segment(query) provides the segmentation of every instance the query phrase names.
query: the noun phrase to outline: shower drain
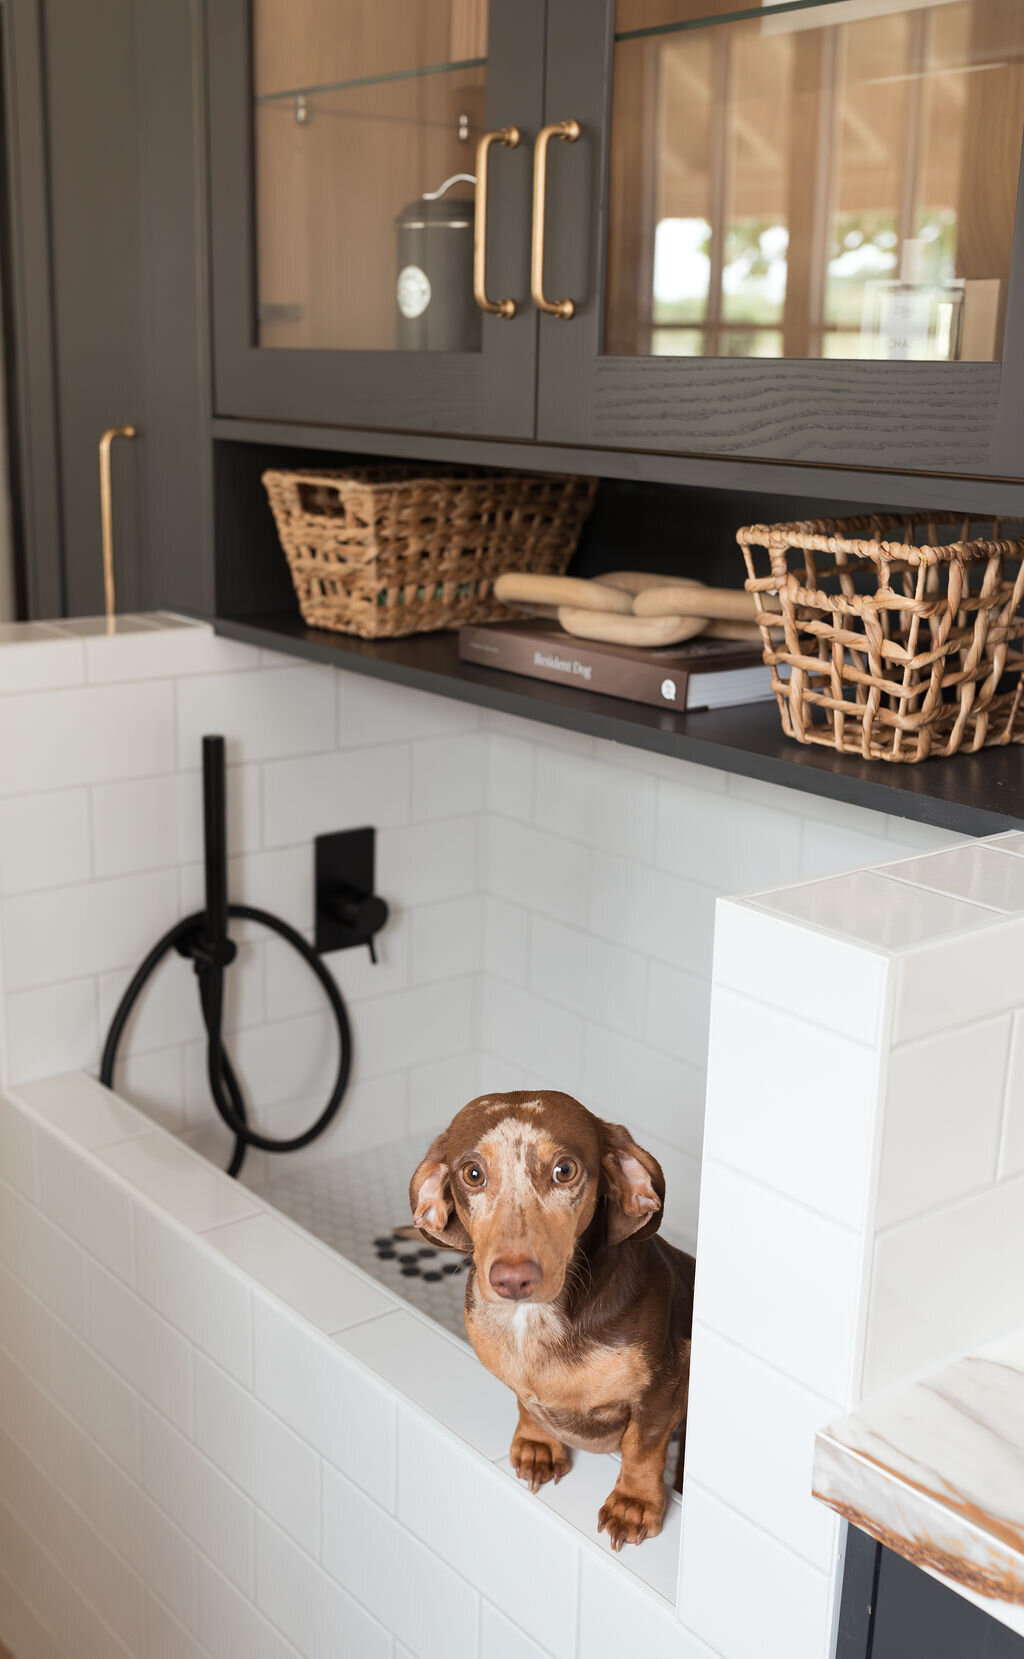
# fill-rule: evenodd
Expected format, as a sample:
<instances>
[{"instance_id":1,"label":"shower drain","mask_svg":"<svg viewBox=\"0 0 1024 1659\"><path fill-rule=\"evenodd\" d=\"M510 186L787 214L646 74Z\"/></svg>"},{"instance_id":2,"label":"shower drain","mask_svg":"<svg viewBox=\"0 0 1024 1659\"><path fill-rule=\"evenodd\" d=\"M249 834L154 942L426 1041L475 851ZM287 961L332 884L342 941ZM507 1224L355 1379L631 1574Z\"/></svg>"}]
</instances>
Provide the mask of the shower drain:
<instances>
[{"instance_id":1,"label":"shower drain","mask_svg":"<svg viewBox=\"0 0 1024 1659\"><path fill-rule=\"evenodd\" d=\"M379 1261L395 1261L398 1265L401 1276L407 1278L420 1278L428 1282L441 1282L443 1278L454 1276L462 1270L465 1264L463 1260L440 1260L444 1253L433 1247L424 1246L413 1250L403 1247L403 1242L390 1236L374 1238L375 1253Z\"/></svg>"},{"instance_id":2,"label":"shower drain","mask_svg":"<svg viewBox=\"0 0 1024 1659\"><path fill-rule=\"evenodd\" d=\"M465 1343L464 1306L466 1262L463 1257L426 1243L420 1235L396 1237L393 1230L409 1215L408 1176L422 1158L424 1135L420 1135L328 1160L317 1147L315 1156L299 1154L295 1162L282 1159L264 1184L252 1183L275 1207Z\"/></svg>"}]
</instances>

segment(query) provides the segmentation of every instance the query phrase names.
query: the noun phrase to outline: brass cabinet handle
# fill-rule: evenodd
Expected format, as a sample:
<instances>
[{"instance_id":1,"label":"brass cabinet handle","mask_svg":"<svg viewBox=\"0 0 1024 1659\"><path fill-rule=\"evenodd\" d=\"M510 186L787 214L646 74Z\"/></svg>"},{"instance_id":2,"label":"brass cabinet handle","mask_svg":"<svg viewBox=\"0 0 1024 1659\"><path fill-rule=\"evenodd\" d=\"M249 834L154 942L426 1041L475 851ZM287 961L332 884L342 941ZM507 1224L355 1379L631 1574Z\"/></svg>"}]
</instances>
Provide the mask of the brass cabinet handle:
<instances>
[{"instance_id":1,"label":"brass cabinet handle","mask_svg":"<svg viewBox=\"0 0 1024 1659\"><path fill-rule=\"evenodd\" d=\"M534 303L541 312L567 320L573 317L576 304L570 298L551 302L544 295L544 262L547 156L550 141L555 137L570 143L578 141L581 131L578 121L568 120L545 126L539 131L535 145L531 274L531 292Z\"/></svg>"},{"instance_id":2,"label":"brass cabinet handle","mask_svg":"<svg viewBox=\"0 0 1024 1659\"><path fill-rule=\"evenodd\" d=\"M521 135L516 127L510 126L485 133L478 142L476 154L476 195L475 199L473 292L476 303L483 312L503 318L512 318L516 311L515 301L510 298L490 300L486 291L487 201L489 152L492 145L498 143L509 149L517 148Z\"/></svg>"},{"instance_id":3,"label":"brass cabinet handle","mask_svg":"<svg viewBox=\"0 0 1024 1659\"><path fill-rule=\"evenodd\" d=\"M105 609L108 631L112 631L116 609L114 559L111 469L111 449L114 439L121 437L132 438L136 436L136 428L130 424L109 429L103 433L99 446L100 491Z\"/></svg>"}]
</instances>

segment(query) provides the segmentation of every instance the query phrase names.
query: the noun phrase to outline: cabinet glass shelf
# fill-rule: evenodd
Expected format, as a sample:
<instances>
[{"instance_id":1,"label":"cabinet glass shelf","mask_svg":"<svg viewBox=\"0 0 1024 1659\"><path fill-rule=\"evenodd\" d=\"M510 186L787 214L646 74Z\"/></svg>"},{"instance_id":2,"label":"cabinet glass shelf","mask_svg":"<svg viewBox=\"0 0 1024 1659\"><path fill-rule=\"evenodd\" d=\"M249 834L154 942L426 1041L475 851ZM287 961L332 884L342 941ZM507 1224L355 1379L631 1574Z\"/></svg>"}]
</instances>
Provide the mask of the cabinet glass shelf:
<instances>
[{"instance_id":1,"label":"cabinet glass shelf","mask_svg":"<svg viewBox=\"0 0 1024 1659\"><path fill-rule=\"evenodd\" d=\"M766 19L771 16L847 3L847 0L780 0L777 4L770 0L765 3L744 7L723 6L719 11L651 25L617 29L614 35L615 43L650 38L719 25ZM629 9L620 7L620 12ZM698 6L701 0L694 0Z\"/></svg>"},{"instance_id":2,"label":"cabinet glass shelf","mask_svg":"<svg viewBox=\"0 0 1024 1659\"><path fill-rule=\"evenodd\" d=\"M257 105L270 104L325 94L336 93L378 85L480 68L486 65L486 58L477 57L408 68L380 74L335 81L293 87L277 91L256 94L253 101Z\"/></svg>"}]
</instances>

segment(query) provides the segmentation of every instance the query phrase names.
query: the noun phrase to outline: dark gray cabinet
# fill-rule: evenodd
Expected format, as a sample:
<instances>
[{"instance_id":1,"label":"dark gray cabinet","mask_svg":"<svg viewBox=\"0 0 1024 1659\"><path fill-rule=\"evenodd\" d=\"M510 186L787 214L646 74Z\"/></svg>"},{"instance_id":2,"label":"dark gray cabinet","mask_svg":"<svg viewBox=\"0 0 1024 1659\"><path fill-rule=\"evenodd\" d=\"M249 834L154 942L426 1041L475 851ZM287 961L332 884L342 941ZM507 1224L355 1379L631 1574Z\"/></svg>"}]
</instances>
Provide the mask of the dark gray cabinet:
<instances>
[{"instance_id":1,"label":"dark gray cabinet","mask_svg":"<svg viewBox=\"0 0 1024 1659\"><path fill-rule=\"evenodd\" d=\"M714 0L444 0L429 5L209 0L209 43L216 412L218 416L534 441L556 445L976 476L1022 477L1020 386L1024 385L1024 214L1017 211L1024 104L1024 10L1010 0L844 7L835 0L785 0L758 8ZM513 123L522 135L515 151L493 150L487 201L487 292L515 299L515 317L481 316L471 350L400 350L404 277L395 220L449 172L473 172L475 139ZM547 210L531 197L543 124L559 127L547 146ZM408 300L414 308L430 277L416 265ZM472 218L472 185L451 197Z\"/></svg>"},{"instance_id":2,"label":"dark gray cabinet","mask_svg":"<svg viewBox=\"0 0 1024 1659\"><path fill-rule=\"evenodd\" d=\"M729 0L223 0L6 0L2 17L10 252L6 298L15 351L12 412L31 613L97 611L102 595L97 447L105 427L133 423L140 436L113 457L120 606L162 605L215 613L214 440L383 457L579 470L615 477L896 503L1020 508L1024 420L1024 212L1017 211L1024 104L1024 7L1016 0L781 1L756 7ZM506 317L472 303L478 141L514 126L517 145L492 144L482 239L484 296L515 307ZM538 138L548 127L546 204L537 212Z\"/></svg>"},{"instance_id":3,"label":"dark gray cabinet","mask_svg":"<svg viewBox=\"0 0 1024 1659\"><path fill-rule=\"evenodd\" d=\"M5 267L10 344L12 459L30 616L98 613L103 605L98 445L105 429L132 424L137 438L114 446L112 493L118 608L125 610L165 605L211 612L213 604L205 232L205 146L198 0L9 0L2 8L7 181Z\"/></svg>"},{"instance_id":4,"label":"dark gray cabinet","mask_svg":"<svg viewBox=\"0 0 1024 1659\"><path fill-rule=\"evenodd\" d=\"M836 1647L836 1659L1024 1659L1024 1639L971 1602L897 1554L879 1545L857 1528L850 1527Z\"/></svg>"}]
</instances>

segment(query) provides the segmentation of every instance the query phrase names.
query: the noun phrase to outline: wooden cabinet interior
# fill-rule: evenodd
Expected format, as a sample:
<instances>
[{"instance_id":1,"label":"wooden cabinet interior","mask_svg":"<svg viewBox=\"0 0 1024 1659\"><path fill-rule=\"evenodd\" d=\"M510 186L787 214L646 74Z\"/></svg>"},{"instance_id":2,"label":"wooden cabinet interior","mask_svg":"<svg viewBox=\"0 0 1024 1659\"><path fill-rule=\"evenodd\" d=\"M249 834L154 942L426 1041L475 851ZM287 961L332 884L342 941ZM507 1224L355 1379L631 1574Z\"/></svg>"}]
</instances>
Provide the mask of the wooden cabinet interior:
<instances>
[{"instance_id":1,"label":"wooden cabinet interior","mask_svg":"<svg viewBox=\"0 0 1024 1659\"><path fill-rule=\"evenodd\" d=\"M256 0L253 8L254 178L259 343L263 348L395 349L396 214L454 174L474 172L475 144L485 126L487 0L333 0ZM472 185L454 186L472 218Z\"/></svg>"}]
</instances>

